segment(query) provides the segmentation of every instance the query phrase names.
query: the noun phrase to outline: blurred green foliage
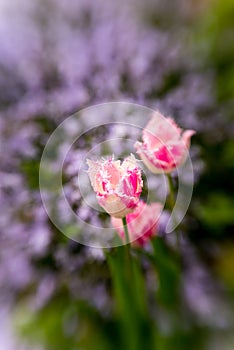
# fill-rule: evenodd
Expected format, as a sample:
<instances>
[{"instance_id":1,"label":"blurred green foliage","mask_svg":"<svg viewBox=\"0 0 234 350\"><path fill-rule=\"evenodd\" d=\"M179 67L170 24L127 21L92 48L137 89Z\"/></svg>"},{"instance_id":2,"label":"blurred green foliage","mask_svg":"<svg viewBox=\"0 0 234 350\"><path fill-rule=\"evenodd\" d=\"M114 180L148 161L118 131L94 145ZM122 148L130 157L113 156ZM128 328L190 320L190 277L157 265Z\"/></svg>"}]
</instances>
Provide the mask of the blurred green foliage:
<instances>
[{"instance_id":1,"label":"blurred green foliage","mask_svg":"<svg viewBox=\"0 0 234 350\"><path fill-rule=\"evenodd\" d=\"M234 225L234 217L233 213L234 203L234 199L227 195L223 193L212 193L207 199L204 203L199 203L197 210L197 215L199 219L212 230L213 230L214 234L217 233L221 235L224 233L222 229L229 226Z\"/></svg>"},{"instance_id":2,"label":"blurred green foliage","mask_svg":"<svg viewBox=\"0 0 234 350\"><path fill-rule=\"evenodd\" d=\"M181 350L189 348L194 350L205 349L206 339L206 333L203 328L193 322L182 300L181 285L181 262L176 253L171 250L161 238L155 238L152 243L155 252L147 253L138 249L132 251L130 256L125 247L114 248L107 252L107 260L112 278L110 294L114 301L113 315L109 313L104 316L86 301L71 295L65 286L56 292L53 298L41 309L34 312L29 310L25 311L24 306L18 310L16 320L17 326L25 337L34 344L41 343L47 350L64 349L98 349L102 350L109 349L125 349L134 350L151 349L166 350L171 348ZM148 273L140 262L145 260L149 263L147 270L155 274L155 282L157 279L158 287L153 294L147 286L146 279ZM168 329L164 330L164 321Z\"/></svg>"},{"instance_id":3,"label":"blurred green foliage","mask_svg":"<svg viewBox=\"0 0 234 350\"><path fill-rule=\"evenodd\" d=\"M234 40L233 42L234 32L233 20L234 14L234 4L232 0L226 0L222 1L218 0L211 0L207 10L203 16L201 21L198 21L199 25L198 36L197 38L198 50L204 50L206 54L206 60L204 60L207 69L212 69L215 75L217 97L220 103L227 101L233 102L234 94ZM233 118L233 111L230 111L232 115Z\"/></svg>"},{"instance_id":4,"label":"blurred green foliage","mask_svg":"<svg viewBox=\"0 0 234 350\"><path fill-rule=\"evenodd\" d=\"M233 131L234 111L233 107L234 99L234 28L233 24L234 12L234 2L230 0L221 1L217 0L212 0L207 7L207 9L198 21L195 27L195 37L196 55L200 52L201 58L200 69L205 72L210 71L213 76L213 87L216 98L214 102L213 113L220 116L212 122L212 118L208 115L204 115L203 118L210 118L210 130L205 130L198 135L196 140L202 148L202 155L205 165L205 170L200 180L195 186L194 197L192 204L193 214L198 220L198 227L190 229L194 234L194 239L205 241L207 239L219 237L219 240L233 239L234 226L233 205L234 185L233 181L234 171L234 152Z\"/></svg>"}]
</instances>

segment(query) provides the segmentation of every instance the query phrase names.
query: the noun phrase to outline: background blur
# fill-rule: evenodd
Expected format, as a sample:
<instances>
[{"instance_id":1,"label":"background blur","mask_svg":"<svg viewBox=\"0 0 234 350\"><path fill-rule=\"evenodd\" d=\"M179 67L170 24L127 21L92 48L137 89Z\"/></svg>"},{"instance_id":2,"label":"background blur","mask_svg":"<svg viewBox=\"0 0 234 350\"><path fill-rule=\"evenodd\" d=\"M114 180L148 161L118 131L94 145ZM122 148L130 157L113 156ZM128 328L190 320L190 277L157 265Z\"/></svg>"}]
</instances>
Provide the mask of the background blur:
<instances>
[{"instance_id":1,"label":"background blur","mask_svg":"<svg viewBox=\"0 0 234 350\"><path fill-rule=\"evenodd\" d=\"M233 28L234 4L232 0L164 0L128 1L54 0L0 0L0 233L0 350L51 349L98 349L115 349L115 322L109 272L102 251L85 247L67 239L53 227L44 210L40 198L38 179L39 163L43 148L49 136L60 122L77 110L100 102L121 101L135 102L171 115L184 128L196 129L197 133L192 142L191 156L194 163L195 181L194 196L184 223L183 270L180 298L183 312L186 316L186 324L171 332L171 319L175 316L173 307L178 304L178 296L164 304L159 300L152 308L152 320L159 332L158 349L219 349L228 350L234 348L234 216L233 212L234 202L234 102L234 32ZM154 294L158 281L146 263L144 269L149 293ZM73 203L80 200L73 181L67 181L66 192ZM72 178L72 162L78 161L76 152L65 170L68 180ZM86 211L82 214L88 219L93 214Z\"/></svg>"}]
</instances>

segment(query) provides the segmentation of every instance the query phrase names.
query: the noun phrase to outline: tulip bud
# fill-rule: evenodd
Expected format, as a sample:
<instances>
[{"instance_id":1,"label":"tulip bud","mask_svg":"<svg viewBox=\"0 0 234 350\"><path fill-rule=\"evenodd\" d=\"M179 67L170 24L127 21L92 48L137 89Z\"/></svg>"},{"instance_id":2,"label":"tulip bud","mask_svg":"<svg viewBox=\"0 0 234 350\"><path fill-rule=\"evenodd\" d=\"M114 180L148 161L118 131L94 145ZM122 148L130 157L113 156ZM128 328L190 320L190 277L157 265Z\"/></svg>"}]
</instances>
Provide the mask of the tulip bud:
<instances>
[{"instance_id":1,"label":"tulip bud","mask_svg":"<svg viewBox=\"0 0 234 350\"><path fill-rule=\"evenodd\" d=\"M128 227L130 242L134 242L134 244L142 246L153 236L157 234L158 222L162 209L162 205L159 203L154 203L147 205L144 201L140 201L134 211L126 216L126 219ZM117 218L112 217L111 222L113 226L118 232L121 238L124 239L124 230L122 220Z\"/></svg>"}]
</instances>

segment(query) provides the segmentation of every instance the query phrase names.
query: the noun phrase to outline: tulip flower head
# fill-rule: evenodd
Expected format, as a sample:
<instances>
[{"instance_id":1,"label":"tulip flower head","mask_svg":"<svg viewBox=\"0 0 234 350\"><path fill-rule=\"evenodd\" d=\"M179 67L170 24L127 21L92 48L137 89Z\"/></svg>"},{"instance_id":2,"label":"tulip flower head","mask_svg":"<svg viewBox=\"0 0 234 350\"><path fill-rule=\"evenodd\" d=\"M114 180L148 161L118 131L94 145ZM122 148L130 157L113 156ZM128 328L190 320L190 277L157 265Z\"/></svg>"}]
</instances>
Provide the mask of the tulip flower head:
<instances>
[{"instance_id":1,"label":"tulip flower head","mask_svg":"<svg viewBox=\"0 0 234 350\"><path fill-rule=\"evenodd\" d=\"M157 234L158 223L159 219L162 209L162 205L159 203L153 203L149 205L142 201L139 201L138 205L134 211L126 216L126 219L128 227L130 242L134 242L134 244L142 246L153 236ZM112 217L111 222L113 226L117 231L122 239L124 238L124 230L123 225L121 219L116 218Z\"/></svg>"},{"instance_id":2,"label":"tulip flower head","mask_svg":"<svg viewBox=\"0 0 234 350\"><path fill-rule=\"evenodd\" d=\"M138 203L142 189L143 183L141 176L141 171L137 165L137 161L133 155L131 155L122 162L119 160L115 161L113 157L108 159L102 159L98 161L86 160L89 167L88 173L91 183L96 195L99 205L103 207L111 216L118 218L122 218L135 209Z\"/></svg>"},{"instance_id":3,"label":"tulip flower head","mask_svg":"<svg viewBox=\"0 0 234 350\"><path fill-rule=\"evenodd\" d=\"M154 173L170 173L185 162L190 145L191 136L196 132L193 130L182 131L176 124L173 119L164 117L158 113L154 113L149 122L143 131L143 135L142 136L143 142L136 142L135 145L137 152L150 171Z\"/></svg>"}]
</instances>

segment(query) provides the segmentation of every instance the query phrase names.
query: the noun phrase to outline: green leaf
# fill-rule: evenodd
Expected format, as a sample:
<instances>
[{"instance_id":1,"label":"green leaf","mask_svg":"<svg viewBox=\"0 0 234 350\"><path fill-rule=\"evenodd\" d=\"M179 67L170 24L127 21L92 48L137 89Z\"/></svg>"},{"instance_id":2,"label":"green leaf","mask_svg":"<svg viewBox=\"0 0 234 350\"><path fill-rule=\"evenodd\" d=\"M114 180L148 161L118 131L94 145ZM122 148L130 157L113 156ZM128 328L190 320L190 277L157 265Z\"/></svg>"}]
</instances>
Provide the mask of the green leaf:
<instances>
[{"instance_id":1,"label":"green leaf","mask_svg":"<svg viewBox=\"0 0 234 350\"><path fill-rule=\"evenodd\" d=\"M178 257L171 250L160 237L155 237L152 241L154 251L154 255L152 261L156 269L158 275L159 285L158 293L157 293L159 301L163 304L171 307L177 304L176 302L178 298L180 279L180 265Z\"/></svg>"}]
</instances>

